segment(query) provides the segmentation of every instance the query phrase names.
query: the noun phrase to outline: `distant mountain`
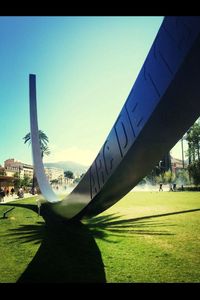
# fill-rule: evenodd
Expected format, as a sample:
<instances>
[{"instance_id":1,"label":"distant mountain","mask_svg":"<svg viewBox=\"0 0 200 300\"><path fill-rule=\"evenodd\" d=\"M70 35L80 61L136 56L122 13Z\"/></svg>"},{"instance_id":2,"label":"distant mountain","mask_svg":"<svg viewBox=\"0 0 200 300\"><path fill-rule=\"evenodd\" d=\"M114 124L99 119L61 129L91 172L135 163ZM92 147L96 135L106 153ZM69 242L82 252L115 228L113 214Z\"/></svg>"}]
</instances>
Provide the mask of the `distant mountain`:
<instances>
[{"instance_id":1,"label":"distant mountain","mask_svg":"<svg viewBox=\"0 0 200 300\"><path fill-rule=\"evenodd\" d=\"M58 161L60 162L44 163L45 168L46 167L51 167L60 168L64 170L65 171L69 170L73 172L73 173L77 173L81 174L86 172L89 167L90 166L86 166L70 161Z\"/></svg>"}]
</instances>

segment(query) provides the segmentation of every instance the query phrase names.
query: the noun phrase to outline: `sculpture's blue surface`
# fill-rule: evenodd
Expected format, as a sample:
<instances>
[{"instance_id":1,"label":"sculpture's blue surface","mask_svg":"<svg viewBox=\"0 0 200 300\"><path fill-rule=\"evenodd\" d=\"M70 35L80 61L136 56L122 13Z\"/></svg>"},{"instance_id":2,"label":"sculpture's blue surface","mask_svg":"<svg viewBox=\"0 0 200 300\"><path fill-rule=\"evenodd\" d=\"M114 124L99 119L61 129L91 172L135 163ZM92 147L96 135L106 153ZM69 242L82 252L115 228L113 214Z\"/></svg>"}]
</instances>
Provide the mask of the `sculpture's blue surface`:
<instances>
[{"instance_id":1,"label":"sculpture's blue surface","mask_svg":"<svg viewBox=\"0 0 200 300\"><path fill-rule=\"evenodd\" d=\"M30 75L30 106L32 139L37 142L32 143L34 164L39 185L44 196L50 201L55 203L49 203L46 207L56 215L68 219L95 215L108 208L119 200L135 186L176 143L200 115L200 17L166 17L163 22L148 55L131 91L115 123L93 163L81 181L69 196L60 201L56 198L43 175L43 167L39 151L35 86L35 75Z\"/></svg>"}]
</instances>

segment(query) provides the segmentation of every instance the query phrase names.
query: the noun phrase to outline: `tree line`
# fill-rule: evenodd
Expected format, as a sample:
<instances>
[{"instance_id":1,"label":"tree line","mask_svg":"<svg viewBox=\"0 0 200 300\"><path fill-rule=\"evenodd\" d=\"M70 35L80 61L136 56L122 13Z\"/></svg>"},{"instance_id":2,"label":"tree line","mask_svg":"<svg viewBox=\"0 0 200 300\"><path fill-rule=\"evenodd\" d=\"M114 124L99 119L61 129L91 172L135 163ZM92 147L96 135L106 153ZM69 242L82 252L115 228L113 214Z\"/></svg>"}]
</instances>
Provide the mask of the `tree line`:
<instances>
[{"instance_id":1,"label":"tree line","mask_svg":"<svg viewBox=\"0 0 200 300\"><path fill-rule=\"evenodd\" d=\"M168 183L176 183L182 185L189 185L193 184L196 186L200 185L200 117L188 130L184 135L182 139L184 138L187 142L188 146L188 150L186 152L186 156L188 159L188 165L185 169L183 160L183 169L177 170L176 174L169 169L164 171L162 166L159 162L151 171L141 182L142 184L146 183L157 184L161 182L165 184Z\"/></svg>"},{"instance_id":2,"label":"tree line","mask_svg":"<svg viewBox=\"0 0 200 300\"><path fill-rule=\"evenodd\" d=\"M188 143L188 148L187 152L188 160L188 169L189 175L195 185L199 185L200 183L200 118L193 124L195 125L191 126L186 135L186 139Z\"/></svg>"}]
</instances>

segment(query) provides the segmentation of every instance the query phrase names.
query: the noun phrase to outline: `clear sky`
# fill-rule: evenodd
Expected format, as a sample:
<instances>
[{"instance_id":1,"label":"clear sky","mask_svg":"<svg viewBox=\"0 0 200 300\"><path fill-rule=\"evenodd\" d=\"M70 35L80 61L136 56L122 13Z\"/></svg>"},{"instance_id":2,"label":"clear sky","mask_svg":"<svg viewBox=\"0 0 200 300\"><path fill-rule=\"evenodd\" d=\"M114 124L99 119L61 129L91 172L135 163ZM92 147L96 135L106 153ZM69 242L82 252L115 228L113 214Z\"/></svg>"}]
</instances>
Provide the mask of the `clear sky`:
<instances>
[{"instance_id":1,"label":"clear sky","mask_svg":"<svg viewBox=\"0 0 200 300\"><path fill-rule=\"evenodd\" d=\"M43 160L47 162L53 161L69 160L88 165L92 163L105 140L123 105L140 70L162 22L164 17L154 17L0 17L0 114L0 164L4 165L4 159L11 158L27 163L32 163L31 148L23 143L23 136L30 131L29 118L29 93L28 78L30 73L36 74L39 129L43 130L49 138L49 146L51 155Z\"/></svg>"}]
</instances>

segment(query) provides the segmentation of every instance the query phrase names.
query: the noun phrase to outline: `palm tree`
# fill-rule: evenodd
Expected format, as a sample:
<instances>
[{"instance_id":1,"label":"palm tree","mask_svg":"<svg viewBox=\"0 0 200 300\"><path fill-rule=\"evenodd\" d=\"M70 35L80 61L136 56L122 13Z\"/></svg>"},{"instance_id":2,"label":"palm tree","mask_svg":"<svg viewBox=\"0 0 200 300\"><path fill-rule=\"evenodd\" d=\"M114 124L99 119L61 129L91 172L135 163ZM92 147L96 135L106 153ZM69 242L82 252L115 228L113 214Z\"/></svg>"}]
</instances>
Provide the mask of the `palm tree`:
<instances>
[{"instance_id":1,"label":"palm tree","mask_svg":"<svg viewBox=\"0 0 200 300\"><path fill-rule=\"evenodd\" d=\"M50 153L50 151L47 145L49 141L49 140L46 134L41 130L39 130L39 140L41 152L42 159L44 156L45 155L49 155ZM28 142L30 146L31 142L31 134L29 133L27 134L23 137L25 145Z\"/></svg>"},{"instance_id":2,"label":"palm tree","mask_svg":"<svg viewBox=\"0 0 200 300\"><path fill-rule=\"evenodd\" d=\"M49 155L50 153L50 151L48 145L49 140L46 134L41 130L39 130L39 140L41 152L41 156L43 160L44 155ZM31 136L30 132L23 137L24 143L24 144L29 143L29 147L31 143ZM34 190L36 183L36 179L35 172L33 172L33 177L32 190L32 194L36 194L34 192Z\"/></svg>"}]
</instances>

